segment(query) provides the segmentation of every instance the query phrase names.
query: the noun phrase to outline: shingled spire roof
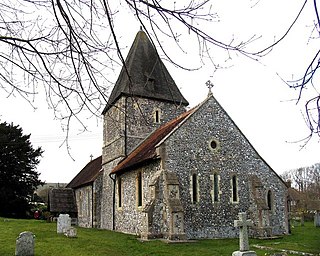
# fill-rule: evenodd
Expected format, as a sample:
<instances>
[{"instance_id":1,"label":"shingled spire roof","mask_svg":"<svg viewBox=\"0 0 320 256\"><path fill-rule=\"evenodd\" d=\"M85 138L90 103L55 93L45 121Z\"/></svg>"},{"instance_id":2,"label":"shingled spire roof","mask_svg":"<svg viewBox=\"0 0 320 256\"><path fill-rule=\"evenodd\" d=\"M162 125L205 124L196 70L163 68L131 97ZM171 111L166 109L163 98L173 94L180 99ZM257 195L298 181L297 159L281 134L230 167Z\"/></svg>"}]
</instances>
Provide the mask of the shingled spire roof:
<instances>
[{"instance_id":1,"label":"shingled spire roof","mask_svg":"<svg viewBox=\"0 0 320 256\"><path fill-rule=\"evenodd\" d=\"M109 98L108 103L103 112L104 113L123 95L140 97L161 100L178 104L189 105L188 101L184 98L159 56L155 48L144 31L139 31L137 34L126 59L125 63L127 68L123 67Z\"/></svg>"}]
</instances>

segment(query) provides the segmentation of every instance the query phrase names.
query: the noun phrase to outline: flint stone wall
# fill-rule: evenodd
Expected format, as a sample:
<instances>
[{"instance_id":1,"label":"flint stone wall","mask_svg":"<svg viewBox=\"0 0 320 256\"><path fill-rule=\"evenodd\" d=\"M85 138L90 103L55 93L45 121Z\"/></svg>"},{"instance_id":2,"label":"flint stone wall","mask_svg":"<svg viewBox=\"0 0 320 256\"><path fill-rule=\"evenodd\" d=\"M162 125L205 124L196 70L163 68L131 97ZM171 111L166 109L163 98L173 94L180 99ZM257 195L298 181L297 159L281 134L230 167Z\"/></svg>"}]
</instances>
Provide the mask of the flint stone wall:
<instances>
[{"instance_id":1,"label":"flint stone wall","mask_svg":"<svg viewBox=\"0 0 320 256\"><path fill-rule=\"evenodd\" d=\"M273 206L269 213L273 235L287 233L286 186L278 176L263 160L214 98L211 98L178 129L173 133L165 143L167 157L165 165L167 169L174 170L179 179L181 197L185 212L185 230L188 238L237 237L239 232L233 226L233 222L238 216L238 212L247 212L248 216L257 224L258 218L254 204L250 187L251 176L256 175L263 183L263 189L265 193L265 200L267 200L267 191L271 189L273 197L272 202ZM197 203L192 203L190 189L190 178L193 173L197 173L199 188L199 199ZM213 184L210 177L215 171L219 176L219 202L214 202L211 193ZM231 181L233 175L237 176L238 192L238 202L232 202L231 197L232 190ZM210 148L210 143L214 139L218 145L216 149Z\"/></svg>"},{"instance_id":2,"label":"flint stone wall","mask_svg":"<svg viewBox=\"0 0 320 256\"><path fill-rule=\"evenodd\" d=\"M115 230L136 235L140 235L142 231L147 229L146 223L142 222L145 216L143 210L146 205L150 200L150 193L149 186L152 179L154 173L161 169L160 168L159 161L143 168L124 173L121 177L122 181L122 187L123 191L122 198L122 207L120 208L116 204ZM137 202L137 185L136 183L138 172L141 172L142 176L142 185L143 201L142 206L138 207ZM118 198L118 189L116 189L116 198Z\"/></svg>"},{"instance_id":3,"label":"flint stone wall","mask_svg":"<svg viewBox=\"0 0 320 256\"><path fill-rule=\"evenodd\" d=\"M128 154L144 139L153 131L161 125L174 118L186 110L184 108L173 103L164 102L142 98L121 97L117 102L114 107L111 107L104 116L104 130L103 134L104 138L103 151L103 164L113 160L117 157L123 157ZM154 114L156 110L158 110L159 116L159 123L155 122L155 118ZM127 135L126 140L124 132Z\"/></svg>"},{"instance_id":4,"label":"flint stone wall","mask_svg":"<svg viewBox=\"0 0 320 256\"><path fill-rule=\"evenodd\" d=\"M91 185L76 189L75 192L77 204L78 214L78 226L88 228L88 227L92 227L92 199L92 187Z\"/></svg>"},{"instance_id":5,"label":"flint stone wall","mask_svg":"<svg viewBox=\"0 0 320 256\"><path fill-rule=\"evenodd\" d=\"M113 181L110 177L109 174L121 159L122 158L116 158L116 159L110 162L103 165L103 169L102 186L101 205L100 210L100 228L103 229L113 230L114 225L113 220L114 220L113 215L113 197L114 185Z\"/></svg>"},{"instance_id":6,"label":"flint stone wall","mask_svg":"<svg viewBox=\"0 0 320 256\"><path fill-rule=\"evenodd\" d=\"M159 127L163 124L173 119L185 111L185 108L181 106L172 103L155 100L152 100L144 98L132 98L128 97L126 105L127 105L127 118L126 122L127 140L127 153L131 152L134 148L154 130ZM155 117L155 111L158 111L159 118L159 122L156 122Z\"/></svg>"},{"instance_id":7,"label":"flint stone wall","mask_svg":"<svg viewBox=\"0 0 320 256\"><path fill-rule=\"evenodd\" d=\"M94 212L93 217L93 227L97 228L101 227L101 206L102 202L103 186L103 172L100 172L93 184L94 198L94 204L93 208Z\"/></svg>"},{"instance_id":8,"label":"flint stone wall","mask_svg":"<svg viewBox=\"0 0 320 256\"><path fill-rule=\"evenodd\" d=\"M87 228L92 227L100 227L101 223L101 204L103 184L103 174L101 171L93 183L86 186L74 189L77 209L78 213L77 220L77 224L78 226Z\"/></svg>"},{"instance_id":9,"label":"flint stone wall","mask_svg":"<svg viewBox=\"0 0 320 256\"><path fill-rule=\"evenodd\" d=\"M247 212L248 218L252 219L256 228L263 223L269 227L272 235L286 234L288 229L286 201L287 189L284 183L279 177L260 156L226 113L214 99L210 98L207 102L188 119L161 145L165 149L160 161L153 162L134 170L122 174L123 189L122 206L120 210L116 204L114 223L112 216L112 204L113 182L108 175L122 157L118 154L118 159L104 164L103 193L101 208L101 228L111 229L114 227L118 231L139 235L146 228L144 220L146 214L141 210L150 200L149 186L155 172L162 168L173 172L177 175L180 186L180 197L184 211L184 221L185 231L187 239L226 237L238 237L238 230L233 227L233 222L238 216L238 212ZM260 201L267 201L267 194L270 189L272 196L272 209L264 209L262 217L257 198L256 192L252 185L252 177L257 177L262 183L258 197ZM137 207L136 200L136 179L138 171L142 171L143 183L143 207ZM214 203L212 195L213 187L212 176L216 172L219 176L219 201ZM196 173L198 181L198 202L192 202L191 175ZM232 189L231 180L233 175L236 175L238 201L232 202ZM153 227L160 232L161 225L165 228L166 220L158 214L158 226ZM211 148L210 143L214 140L217 144L217 148ZM160 211L165 209L160 202L157 206ZM133 125L131 131L138 128Z\"/></svg>"},{"instance_id":10,"label":"flint stone wall","mask_svg":"<svg viewBox=\"0 0 320 256\"><path fill-rule=\"evenodd\" d=\"M97 219L100 219L99 226L104 229L120 229L117 219L122 219L121 214L115 217L115 223L113 223L112 211L113 197L113 182L109 175L110 173L120 160L134 148L147 136L158 127L172 119L184 111L184 108L173 103L159 101L142 98L121 97L114 106L110 108L104 116L103 146L102 161L103 170L102 187L103 185L102 193L100 198L101 206L98 213ZM133 227L142 221L142 210L136 208L128 217L132 216L132 223L128 226L123 225L123 232L127 232L136 234L141 229L140 225ZM148 194L146 187L148 187L148 175L143 174L144 193ZM159 117L160 122L156 123L154 119L154 112L159 109ZM135 178L130 187L135 186ZM125 140L124 132L127 132L127 139ZM149 198L144 196L144 202ZM126 198L127 194L122 197ZM127 228L130 232L126 231Z\"/></svg>"}]
</instances>

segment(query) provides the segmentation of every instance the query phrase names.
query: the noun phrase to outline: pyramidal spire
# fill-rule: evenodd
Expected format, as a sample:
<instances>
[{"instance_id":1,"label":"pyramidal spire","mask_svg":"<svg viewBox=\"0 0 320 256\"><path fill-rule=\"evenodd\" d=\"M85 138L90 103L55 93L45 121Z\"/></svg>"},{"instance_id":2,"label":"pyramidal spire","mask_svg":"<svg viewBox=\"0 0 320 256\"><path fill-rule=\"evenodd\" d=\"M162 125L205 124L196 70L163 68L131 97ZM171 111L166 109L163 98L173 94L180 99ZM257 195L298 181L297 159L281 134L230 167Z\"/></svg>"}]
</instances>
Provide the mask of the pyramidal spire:
<instances>
[{"instance_id":1,"label":"pyramidal spire","mask_svg":"<svg viewBox=\"0 0 320 256\"><path fill-rule=\"evenodd\" d=\"M133 96L154 99L162 101L172 102L177 104L188 105L188 101L184 98L159 56L155 48L144 31L140 30L137 34L125 61L125 66L123 66L119 76L109 98L108 103L103 112L104 113L122 96Z\"/></svg>"}]
</instances>

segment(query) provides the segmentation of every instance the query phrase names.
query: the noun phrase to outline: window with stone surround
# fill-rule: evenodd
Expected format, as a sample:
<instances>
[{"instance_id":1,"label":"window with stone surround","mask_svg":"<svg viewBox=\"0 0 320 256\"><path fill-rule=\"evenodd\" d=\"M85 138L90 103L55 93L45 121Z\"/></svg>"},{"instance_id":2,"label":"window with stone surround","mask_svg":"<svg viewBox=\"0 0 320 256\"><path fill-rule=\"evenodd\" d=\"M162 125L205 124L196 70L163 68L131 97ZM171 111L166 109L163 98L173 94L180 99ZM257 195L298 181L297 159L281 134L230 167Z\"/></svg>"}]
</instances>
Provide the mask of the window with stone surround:
<instances>
[{"instance_id":1,"label":"window with stone surround","mask_svg":"<svg viewBox=\"0 0 320 256\"><path fill-rule=\"evenodd\" d=\"M83 211L82 207L83 203L83 198L81 189L78 194L79 196L79 205L78 214L81 218L83 214L82 210Z\"/></svg>"},{"instance_id":2,"label":"window with stone surround","mask_svg":"<svg viewBox=\"0 0 320 256\"><path fill-rule=\"evenodd\" d=\"M267 206L269 210L272 210L273 206L272 208L273 202L272 194L271 190L268 190L267 195Z\"/></svg>"},{"instance_id":3,"label":"window with stone surround","mask_svg":"<svg viewBox=\"0 0 320 256\"><path fill-rule=\"evenodd\" d=\"M142 207L143 192L142 185L142 173L140 170L137 174L136 181L136 195L137 207Z\"/></svg>"},{"instance_id":4,"label":"window with stone surround","mask_svg":"<svg viewBox=\"0 0 320 256\"><path fill-rule=\"evenodd\" d=\"M161 117L161 110L159 109L155 109L153 113L154 124L155 123L160 123Z\"/></svg>"},{"instance_id":5,"label":"window with stone surround","mask_svg":"<svg viewBox=\"0 0 320 256\"><path fill-rule=\"evenodd\" d=\"M234 175L236 174L232 175L231 180L231 192L232 198L231 198L233 203L239 202L238 201L238 180L236 175Z\"/></svg>"},{"instance_id":6,"label":"window with stone surround","mask_svg":"<svg viewBox=\"0 0 320 256\"><path fill-rule=\"evenodd\" d=\"M120 177L118 177L117 182L118 180L117 184L118 200L118 208L122 208L123 193L122 189L123 185L122 182L122 178Z\"/></svg>"},{"instance_id":7,"label":"window with stone surround","mask_svg":"<svg viewBox=\"0 0 320 256\"><path fill-rule=\"evenodd\" d=\"M214 152L215 151L219 150L220 148L220 144L218 140L216 139L211 139L209 142L209 149Z\"/></svg>"},{"instance_id":8,"label":"window with stone surround","mask_svg":"<svg viewBox=\"0 0 320 256\"><path fill-rule=\"evenodd\" d=\"M92 204L91 195L91 191L92 193L91 189L87 189L87 208L86 215L90 215L91 209L92 209L91 202Z\"/></svg>"},{"instance_id":9,"label":"window with stone surround","mask_svg":"<svg viewBox=\"0 0 320 256\"><path fill-rule=\"evenodd\" d=\"M190 190L192 203L197 203L199 200L199 190L198 177L197 173L192 173L190 180Z\"/></svg>"},{"instance_id":10,"label":"window with stone surround","mask_svg":"<svg viewBox=\"0 0 320 256\"><path fill-rule=\"evenodd\" d=\"M219 200L219 192L220 194L219 182L220 178L218 173L216 172L215 171L211 177L212 181L212 192L211 190L212 198L213 202L218 202Z\"/></svg>"}]
</instances>

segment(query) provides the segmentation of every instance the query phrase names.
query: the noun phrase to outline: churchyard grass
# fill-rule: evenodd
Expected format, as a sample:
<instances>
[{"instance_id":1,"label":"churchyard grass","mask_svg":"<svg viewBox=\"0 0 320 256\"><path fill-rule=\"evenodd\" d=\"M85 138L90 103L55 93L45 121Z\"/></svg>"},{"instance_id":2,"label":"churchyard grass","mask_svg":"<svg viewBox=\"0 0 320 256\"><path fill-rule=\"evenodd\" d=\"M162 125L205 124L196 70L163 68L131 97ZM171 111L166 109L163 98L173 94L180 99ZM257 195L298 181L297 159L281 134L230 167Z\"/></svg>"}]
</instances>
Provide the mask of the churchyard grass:
<instances>
[{"instance_id":1,"label":"churchyard grass","mask_svg":"<svg viewBox=\"0 0 320 256\"><path fill-rule=\"evenodd\" d=\"M26 231L30 231L35 234L36 238L35 243L35 255L58 256L68 255L85 256L103 255L122 256L149 255L156 256L169 255L194 256L231 255L233 251L238 250L238 239L225 239L203 240L187 243L174 243L168 244L160 241L144 242L139 242L135 236L110 231L93 229L77 228L77 238L68 238L61 234L57 234L56 230L57 226L56 223L48 223L44 221L8 219L0 218L0 255L6 256L14 255L15 247L15 242L20 232ZM312 253L316 255L320 255L320 228L313 227L312 223L306 222L304 227L297 227L293 228L293 235L274 240L264 240L250 239L251 249L256 251L258 255L271 255L277 251L272 251L264 249L255 249L254 244L280 249L288 249Z\"/></svg>"},{"instance_id":2,"label":"churchyard grass","mask_svg":"<svg viewBox=\"0 0 320 256\"><path fill-rule=\"evenodd\" d=\"M256 241L258 240L251 241L251 245L255 243L264 246L271 247L277 249L290 249L290 250L306 252L317 255L320 255L320 228L315 228L313 222L305 222L304 227L297 223L291 229L293 235L284 236L280 239Z\"/></svg>"}]
</instances>

